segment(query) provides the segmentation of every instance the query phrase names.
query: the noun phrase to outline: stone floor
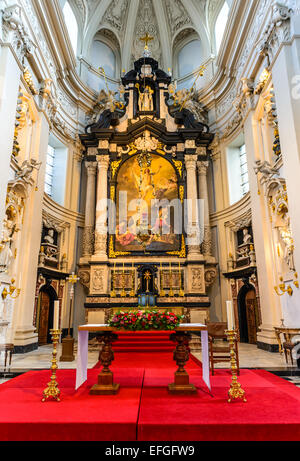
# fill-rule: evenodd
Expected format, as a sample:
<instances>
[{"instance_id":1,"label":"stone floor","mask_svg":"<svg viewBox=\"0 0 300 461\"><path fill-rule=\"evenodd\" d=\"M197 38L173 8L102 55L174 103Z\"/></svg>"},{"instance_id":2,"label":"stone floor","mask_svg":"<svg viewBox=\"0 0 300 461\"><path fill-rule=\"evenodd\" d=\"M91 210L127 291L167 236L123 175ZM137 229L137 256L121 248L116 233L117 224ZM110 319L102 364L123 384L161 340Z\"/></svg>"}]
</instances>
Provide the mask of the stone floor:
<instances>
[{"instance_id":1,"label":"stone floor","mask_svg":"<svg viewBox=\"0 0 300 461\"><path fill-rule=\"evenodd\" d=\"M296 385L300 385L300 371L294 363L294 367L286 364L284 356L277 353L272 353L258 349L255 345L243 344L239 344L240 368L260 368L275 372L279 374L283 377L293 381ZM41 346L38 350L24 354L17 354L13 356L11 369L10 370L11 374L3 373L3 363L4 357L0 353L0 384L1 384L17 374L36 369L46 369L51 367L51 361L52 345ZM99 351L92 344L89 348L88 367L91 368L97 363ZM76 368L76 360L73 362L59 362L58 367L64 369L71 369ZM229 363L218 363L215 368L228 368ZM201 351L193 354L201 360ZM61 346L59 344L57 357L60 358L61 350Z\"/></svg>"}]
</instances>

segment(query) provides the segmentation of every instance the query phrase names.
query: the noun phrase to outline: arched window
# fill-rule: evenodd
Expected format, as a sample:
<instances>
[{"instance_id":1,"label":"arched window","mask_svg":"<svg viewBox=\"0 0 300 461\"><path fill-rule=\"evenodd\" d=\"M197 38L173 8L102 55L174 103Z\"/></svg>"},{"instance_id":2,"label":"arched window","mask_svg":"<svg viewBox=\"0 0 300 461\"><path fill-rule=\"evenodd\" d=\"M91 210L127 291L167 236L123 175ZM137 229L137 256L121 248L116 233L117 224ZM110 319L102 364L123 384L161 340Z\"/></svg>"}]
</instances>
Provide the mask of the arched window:
<instances>
[{"instance_id":1,"label":"arched window","mask_svg":"<svg viewBox=\"0 0 300 461\"><path fill-rule=\"evenodd\" d=\"M232 205L244 197L249 191L249 181L246 148L243 134L240 134L227 148L227 161L228 175L229 189L230 205Z\"/></svg>"},{"instance_id":2,"label":"arched window","mask_svg":"<svg viewBox=\"0 0 300 461\"><path fill-rule=\"evenodd\" d=\"M75 56L77 55L77 51L78 31L78 26L76 18L70 5L68 1L64 4L63 9L63 13L66 25L71 43Z\"/></svg>"},{"instance_id":3,"label":"arched window","mask_svg":"<svg viewBox=\"0 0 300 461\"><path fill-rule=\"evenodd\" d=\"M180 78L185 76L191 73L197 69L200 65L202 61L202 45L200 40L192 40L181 49L178 54L178 77Z\"/></svg>"},{"instance_id":4,"label":"arched window","mask_svg":"<svg viewBox=\"0 0 300 461\"><path fill-rule=\"evenodd\" d=\"M229 15L230 8L228 3L226 0L217 18L215 26L215 31L216 49L217 53L219 52L224 34Z\"/></svg>"},{"instance_id":5,"label":"arched window","mask_svg":"<svg viewBox=\"0 0 300 461\"><path fill-rule=\"evenodd\" d=\"M91 50L91 63L96 69L100 67L104 68L105 73L108 77L115 78L116 76L116 56L112 49L106 44L99 40L94 40Z\"/></svg>"},{"instance_id":6,"label":"arched window","mask_svg":"<svg viewBox=\"0 0 300 461\"><path fill-rule=\"evenodd\" d=\"M68 150L64 144L51 134L49 138L46 163L45 185L44 188L45 192L56 202L64 207L65 201L65 193L67 172L68 154Z\"/></svg>"}]
</instances>

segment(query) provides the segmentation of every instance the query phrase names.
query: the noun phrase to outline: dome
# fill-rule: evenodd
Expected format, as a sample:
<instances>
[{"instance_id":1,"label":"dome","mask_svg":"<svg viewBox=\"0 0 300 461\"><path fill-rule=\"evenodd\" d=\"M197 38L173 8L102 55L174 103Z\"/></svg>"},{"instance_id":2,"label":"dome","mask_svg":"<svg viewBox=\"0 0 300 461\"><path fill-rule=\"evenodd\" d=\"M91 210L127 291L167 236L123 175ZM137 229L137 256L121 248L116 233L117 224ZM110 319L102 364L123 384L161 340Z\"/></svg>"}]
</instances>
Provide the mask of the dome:
<instances>
[{"instance_id":1,"label":"dome","mask_svg":"<svg viewBox=\"0 0 300 461\"><path fill-rule=\"evenodd\" d=\"M96 0L60 0L70 37L74 35L74 23L71 19L70 9L76 19L78 28L77 42L74 46L75 54L86 69L82 71L84 79L91 87L95 87L95 72L100 67L104 68L108 78L119 80L122 73L127 72L133 67L133 63L142 56L144 45L141 39L146 33L153 37L149 46L153 58L158 61L160 67L172 74L174 78L185 79L203 64L209 64L212 57L216 56L225 28L232 0ZM215 30L217 23L219 32Z\"/></svg>"}]
</instances>

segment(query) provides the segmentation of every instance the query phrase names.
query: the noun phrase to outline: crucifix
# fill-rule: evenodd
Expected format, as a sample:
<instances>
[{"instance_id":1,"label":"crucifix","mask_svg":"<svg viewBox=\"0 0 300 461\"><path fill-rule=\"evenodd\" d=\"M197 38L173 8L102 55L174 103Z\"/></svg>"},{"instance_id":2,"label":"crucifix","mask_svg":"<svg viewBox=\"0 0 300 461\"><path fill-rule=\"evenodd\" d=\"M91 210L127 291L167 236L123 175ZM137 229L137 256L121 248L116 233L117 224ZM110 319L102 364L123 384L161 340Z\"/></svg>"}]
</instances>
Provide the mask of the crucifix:
<instances>
[{"instance_id":1,"label":"crucifix","mask_svg":"<svg viewBox=\"0 0 300 461\"><path fill-rule=\"evenodd\" d=\"M154 37L150 36L148 33L148 31L145 36L139 39L144 42L145 42L145 48L143 49L148 50L148 43L152 41L153 39L154 41Z\"/></svg>"},{"instance_id":2,"label":"crucifix","mask_svg":"<svg viewBox=\"0 0 300 461\"><path fill-rule=\"evenodd\" d=\"M144 278L146 281L146 287L147 285L146 293L149 293L149 282L151 279L152 275L150 271L148 271L144 274Z\"/></svg>"}]
</instances>

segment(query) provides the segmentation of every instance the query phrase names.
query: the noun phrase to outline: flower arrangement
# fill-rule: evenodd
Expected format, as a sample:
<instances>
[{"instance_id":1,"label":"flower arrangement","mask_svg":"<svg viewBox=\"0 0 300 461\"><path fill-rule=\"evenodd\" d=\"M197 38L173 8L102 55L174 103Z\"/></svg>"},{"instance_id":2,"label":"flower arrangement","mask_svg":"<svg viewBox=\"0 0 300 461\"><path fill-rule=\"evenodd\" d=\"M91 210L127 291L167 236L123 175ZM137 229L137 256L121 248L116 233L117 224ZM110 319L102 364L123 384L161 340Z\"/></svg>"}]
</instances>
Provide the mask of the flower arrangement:
<instances>
[{"instance_id":1,"label":"flower arrangement","mask_svg":"<svg viewBox=\"0 0 300 461\"><path fill-rule=\"evenodd\" d=\"M171 312L162 313L156 310L135 310L127 312L121 311L114 314L109 321L108 325L115 328L129 330L133 331L150 330L159 330L163 331L172 330L179 326L183 316L179 316Z\"/></svg>"}]
</instances>

